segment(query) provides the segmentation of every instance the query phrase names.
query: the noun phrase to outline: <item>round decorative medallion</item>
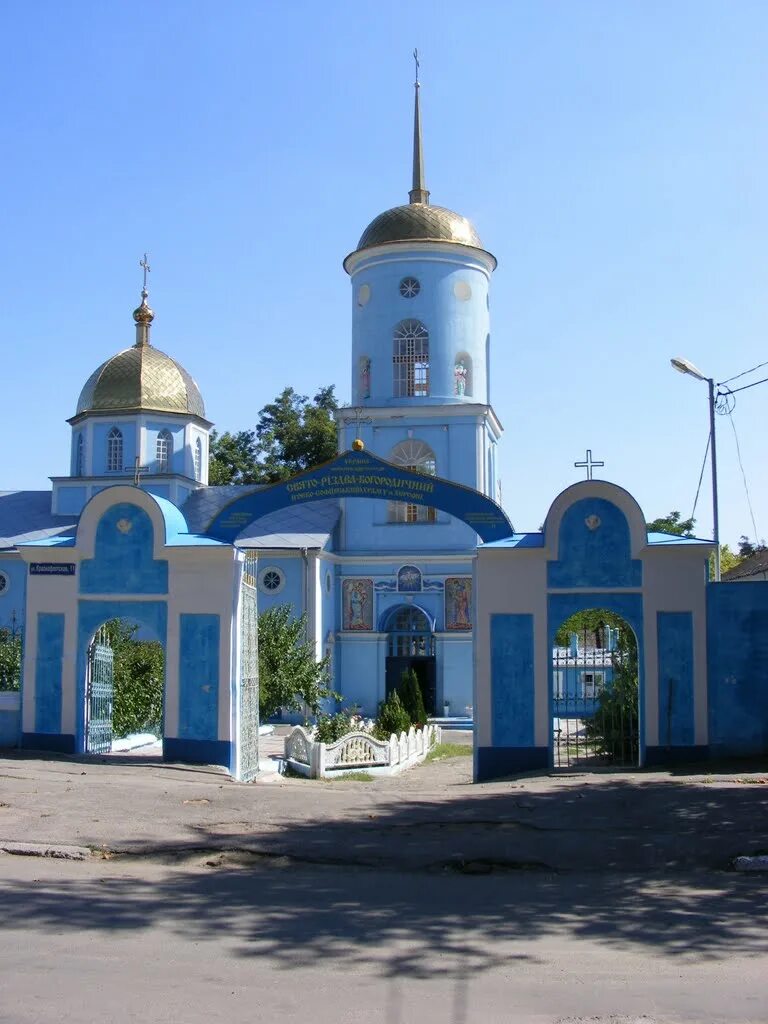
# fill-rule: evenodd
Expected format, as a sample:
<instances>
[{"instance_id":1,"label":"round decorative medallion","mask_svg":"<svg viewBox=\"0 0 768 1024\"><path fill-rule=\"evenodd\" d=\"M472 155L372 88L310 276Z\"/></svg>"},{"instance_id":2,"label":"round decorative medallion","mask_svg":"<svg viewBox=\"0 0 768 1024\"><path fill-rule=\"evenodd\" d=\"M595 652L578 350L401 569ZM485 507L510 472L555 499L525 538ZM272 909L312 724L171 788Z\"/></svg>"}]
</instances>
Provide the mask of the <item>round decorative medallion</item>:
<instances>
[{"instance_id":1,"label":"round decorative medallion","mask_svg":"<svg viewBox=\"0 0 768 1024\"><path fill-rule=\"evenodd\" d=\"M259 572L258 579L258 584L259 588L263 593L273 595L279 593L283 588L285 584L285 575L281 569L275 566L266 566Z\"/></svg>"},{"instance_id":2,"label":"round decorative medallion","mask_svg":"<svg viewBox=\"0 0 768 1024\"><path fill-rule=\"evenodd\" d=\"M598 529L601 524L601 520L599 516L594 514L588 516L585 520L585 524L590 531Z\"/></svg>"},{"instance_id":3,"label":"round decorative medallion","mask_svg":"<svg viewBox=\"0 0 768 1024\"><path fill-rule=\"evenodd\" d=\"M0 596L6 594L10 588L11 583L10 578L4 571L0 571Z\"/></svg>"},{"instance_id":4,"label":"round decorative medallion","mask_svg":"<svg viewBox=\"0 0 768 1024\"><path fill-rule=\"evenodd\" d=\"M362 284L359 288L357 294L357 303L359 307L365 306L369 301L371 294L371 287L367 284Z\"/></svg>"},{"instance_id":5,"label":"round decorative medallion","mask_svg":"<svg viewBox=\"0 0 768 1024\"><path fill-rule=\"evenodd\" d=\"M472 292L470 285L466 281L460 280L455 282L453 290L456 298L462 301L467 301L471 298Z\"/></svg>"},{"instance_id":6,"label":"round decorative medallion","mask_svg":"<svg viewBox=\"0 0 768 1024\"><path fill-rule=\"evenodd\" d=\"M400 294L405 298L412 298L418 295L420 291L420 283L415 277L407 277L401 280L399 287Z\"/></svg>"},{"instance_id":7,"label":"round decorative medallion","mask_svg":"<svg viewBox=\"0 0 768 1024\"><path fill-rule=\"evenodd\" d=\"M131 520L126 518L121 518L116 524L118 530L123 534L129 533L132 529L133 524Z\"/></svg>"}]
</instances>

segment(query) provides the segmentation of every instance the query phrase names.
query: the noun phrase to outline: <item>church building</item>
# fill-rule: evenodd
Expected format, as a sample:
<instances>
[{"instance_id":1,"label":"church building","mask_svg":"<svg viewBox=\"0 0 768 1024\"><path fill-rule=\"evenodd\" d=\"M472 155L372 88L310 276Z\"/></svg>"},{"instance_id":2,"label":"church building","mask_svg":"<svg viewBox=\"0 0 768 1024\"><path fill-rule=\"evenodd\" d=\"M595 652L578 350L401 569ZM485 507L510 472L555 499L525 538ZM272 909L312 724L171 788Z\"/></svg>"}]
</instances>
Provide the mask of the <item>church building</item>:
<instances>
[{"instance_id":1,"label":"church building","mask_svg":"<svg viewBox=\"0 0 768 1024\"><path fill-rule=\"evenodd\" d=\"M267 486L208 486L209 422L200 388L184 366L154 346L145 261L144 285L135 318L135 342L98 366L86 380L70 420L70 473L52 479L52 491L0 493L0 626L22 631L25 653L21 693L0 694L0 743L82 752L89 750L89 651L100 625L117 616L137 624L166 648L165 751L190 756L194 743L216 743L243 711L239 687L249 644L244 640L244 592L250 594L260 611L283 602L305 614L318 657L329 655L333 689L371 715L407 667L418 671L430 714L472 716L472 565L479 532L467 521L421 501L396 500L376 497L370 486L309 502L286 502L269 511ZM499 518L496 449L502 429L490 404L490 279L496 264L469 219L431 202L424 176L418 80L415 87L412 184L408 202L375 216L343 263L351 284L351 405L337 410L339 452L358 453L357 470L395 468L413 489L429 477L452 482L470 502L487 499L490 519ZM201 658L214 674L190 705ZM223 763L229 755L203 745L199 757ZM228 514L245 499L249 512ZM226 702L214 696L234 686ZM230 516L223 534L214 527Z\"/></svg>"}]
</instances>

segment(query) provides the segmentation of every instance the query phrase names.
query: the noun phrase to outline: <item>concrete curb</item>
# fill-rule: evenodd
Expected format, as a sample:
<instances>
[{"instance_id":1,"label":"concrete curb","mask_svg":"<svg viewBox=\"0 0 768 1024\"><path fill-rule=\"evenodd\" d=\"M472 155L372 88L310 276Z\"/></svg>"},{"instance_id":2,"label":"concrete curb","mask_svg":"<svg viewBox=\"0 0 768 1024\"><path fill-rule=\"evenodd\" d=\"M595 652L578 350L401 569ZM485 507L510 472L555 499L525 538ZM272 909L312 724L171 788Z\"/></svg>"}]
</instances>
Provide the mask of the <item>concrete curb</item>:
<instances>
[{"instance_id":1,"label":"concrete curb","mask_svg":"<svg viewBox=\"0 0 768 1024\"><path fill-rule=\"evenodd\" d=\"M70 860L82 860L89 859L92 855L92 851L88 847L39 843L7 842L0 841L0 852L11 855L35 857Z\"/></svg>"},{"instance_id":2,"label":"concrete curb","mask_svg":"<svg viewBox=\"0 0 768 1024\"><path fill-rule=\"evenodd\" d=\"M760 871L768 872L768 855L754 855L752 856L740 856L736 857L733 863L735 870L740 871L747 871L751 872Z\"/></svg>"}]
</instances>

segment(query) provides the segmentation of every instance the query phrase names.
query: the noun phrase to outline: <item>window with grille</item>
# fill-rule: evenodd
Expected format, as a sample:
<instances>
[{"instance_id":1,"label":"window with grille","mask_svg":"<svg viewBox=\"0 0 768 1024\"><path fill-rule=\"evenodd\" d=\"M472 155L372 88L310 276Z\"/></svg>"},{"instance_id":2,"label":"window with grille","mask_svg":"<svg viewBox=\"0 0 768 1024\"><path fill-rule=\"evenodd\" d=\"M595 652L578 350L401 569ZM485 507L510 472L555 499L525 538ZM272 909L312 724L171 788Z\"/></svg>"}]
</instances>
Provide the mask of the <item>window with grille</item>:
<instances>
[{"instance_id":1,"label":"window with grille","mask_svg":"<svg viewBox=\"0 0 768 1024\"><path fill-rule=\"evenodd\" d=\"M122 433L118 428L114 427L110 431L107 437L107 450L106 467L108 472L121 472L123 469L123 437Z\"/></svg>"},{"instance_id":2,"label":"window with grille","mask_svg":"<svg viewBox=\"0 0 768 1024\"><path fill-rule=\"evenodd\" d=\"M390 619L387 628L388 634L388 656L403 657L433 656L435 652L434 638L429 621L423 611L412 606L408 606L397 610Z\"/></svg>"},{"instance_id":3,"label":"window with grille","mask_svg":"<svg viewBox=\"0 0 768 1024\"><path fill-rule=\"evenodd\" d=\"M156 455L157 471L161 473L168 472L170 467L170 459L172 452L173 445L172 436L168 430L164 429L158 433L156 444Z\"/></svg>"},{"instance_id":4,"label":"window with grille","mask_svg":"<svg viewBox=\"0 0 768 1024\"><path fill-rule=\"evenodd\" d=\"M198 437L195 443L194 454L194 479L201 482L202 476L202 440Z\"/></svg>"},{"instance_id":5,"label":"window with grille","mask_svg":"<svg viewBox=\"0 0 768 1024\"><path fill-rule=\"evenodd\" d=\"M410 471L432 476L436 475L436 459L433 450L425 443L419 440L409 439L396 445L390 454L389 461ZM403 502L388 502L388 521L395 523L436 523L436 512L434 508L419 504Z\"/></svg>"},{"instance_id":6,"label":"window with grille","mask_svg":"<svg viewBox=\"0 0 768 1024\"><path fill-rule=\"evenodd\" d=\"M424 397L429 395L429 334L424 324L417 320L409 319L400 322L395 329L393 341L393 388L395 397Z\"/></svg>"}]
</instances>

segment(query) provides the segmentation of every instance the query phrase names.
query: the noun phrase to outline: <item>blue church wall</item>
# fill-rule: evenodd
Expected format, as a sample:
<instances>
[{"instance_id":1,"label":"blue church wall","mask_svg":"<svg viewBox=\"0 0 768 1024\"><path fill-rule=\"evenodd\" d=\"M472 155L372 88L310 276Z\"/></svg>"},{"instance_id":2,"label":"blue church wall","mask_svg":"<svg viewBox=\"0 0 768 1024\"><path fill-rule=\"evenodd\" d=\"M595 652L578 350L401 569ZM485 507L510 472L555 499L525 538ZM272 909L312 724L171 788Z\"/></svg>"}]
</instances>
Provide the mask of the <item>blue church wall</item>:
<instances>
[{"instance_id":1,"label":"blue church wall","mask_svg":"<svg viewBox=\"0 0 768 1024\"><path fill-rule=\"evenodd\" d=\"M292 605L298 615L305 606L304 593L305 586L304 582L305 566L302 558L273 557L269 552L265 552L259 556L258 568L259 580L263 571L270 566L276 567L283 573L285 581L283 587L275 593L266 592L259 586L258 600L259 612L287 603Z\"/></svg>"},{"instance_id":2,"label":"blue church wall","mask_svg":"<svg viewBox=\"0 0 768 1024\"><path fill-rule=\"evenodd\" d=\"M736 756L763 755L768 753L768 584L761 582L711 583L707 588L707 644L710 753L716 756Z\"/></svg>"},{"instance_id":3,"label":"blue church wall","mask_svg":"<svg viewBox=\"0 0 768 1024\"><path fill-rule=\"evenodd\" d=\"M164 594L168 592L168 561L153 559L154 533L152 522L146 511L136 505L120 503L107 509L97 526L95 542L95 558L82 560L80 571L80 592L90 594Z\"/></svg>"},{"instance_id":4,"label":"blue church wall","mask_svg":"<svg viewBox=\"0 0 768 1024\"><path fill-rule=\"evenodd\" d=\"M658 704L659 743L662 748L694 746L695 741L694 708L694 660L693 617L690 612L657 612L658 677Z\"/></svg>"},{"instance_id":5,"label":"blue church wall","mask_svg":"<svg viewBox=\"0 0 768 1024\"><path fill-rule=\"evenodd\" d=\"M584 676L598 674L602 675L602 689L609 689L612 681L613 670L611 665L598 662L580 667L571 665L560 667L556 659L553 664L553 714L560 718L584 718L593 716L598 706L598 699L585 696L585 689L589 685ZM560 678L555 677L559 672Z\"/></svg>"},{"instance_id":6,"label":"blue church wall","mask_svg":"<svg viewBox=\"0 0 768 1024\"><path fill-rule=\"evenodd\" d=\"M160 484L152 482L146 485L145 489L154 496L163 498L167 500L171 500L171 490L169 484Z\"/></svg>"},{"instance_id":7,"label":"blue church wall","mask_svg":"<svg viewBox=\"0 0 768 1024\"><path fill-rule=\"evenodd\" d=\"M184 442L184 424L175 423L171 421L148 421L145 426L145 451L142 457L143 463L149 467L151 472L159 472L157 461L157 439L160 432L165 429L171 434L173 451L169 464L169 471L182 474L187 471L186 462L186 454Z\"/></svg>"},{"instance_id":8,"label":"blue church wall","mask_svg":"<svg viewBox=\"0 0 768 1024\"><path fill-rule=\"evenodd\" d=\"M123 434L123 467L133 467L137 455L136 444L136 426L134 420L109 420L105 419L93 423L93 450L92 471L96 476L107 472L107 435L116 426ZM115 471L115 476L122 475Z\"/></svg>"},{"instance_id":9,"label":"blue church wall","mask_svg":"<svg viewBox=\"0 0 768 1024\"><path fill-rule=\"evenodd\" d=\"M420 404L469 401L485 403L487 399L487 377L485 367L485 342L488 331L488 274L480 262L469 255L463 257L441 252L437 259L429 259L415 251L411 256L400 248L396 255L363 259L352 276L353 340L352 344L353 364L352 394L354 404L401 404L403 399L393 397L393 336L396 325L404 319L418 319L429 330L430 396L416 400ZM465 353L472 359L471 393L460 399L455 393L454 366L459 353ZM405 299L399 292L400 282L407 276L415 277L421 286L418 295ZM358 364L363 356L370 359L370 397L364 397ZM367 285L370 298L361 305L361 285Z\"/></svg>"},{"instance_id":10,"label":"blue church wall","mask_svg":"<svg viewBox=\"0 0 768 1024\"><path fill-rule=\"evenodd\" d=\"M631 559L629 524L623 512L613 503L599 497L589 497L577 501L567 509L562 518L559 531L558 560L548 563L548 586L555 588L586 587L639 587L642 583L642 566L640 561Z\"/></svg>"},{"instance_id":11,"label":"blue church wall","mask_svg":"<svg viewBox=\"0 0 768 1024\"><path fill-rule=\"evenodd\" d=\"M471 634L462 634L467 639L459 639L460 634L444 640L438 645L438 676L443 681L438 693L438 714L442 713L443 705L448 702L450 716L462 716L466 714L466 709L473 705L473 646Z\"/></svg>"},{"instance_id":12,"label":"blue church wall","mask_svg":"<svg viewBox=\"0 0 768 1024\"><path fill-rule=\"evenodd\" d=\"M0 569L8 580L8 584L0 593L0 628L6 628L11 626L15 616L16 622L20 626L24 623L25 614L28 566L17 557L0 558Z\"/></svg>"},{"instance_id":13,"label":"blue church wall","mask_svg":"<svg viewBox=\"0 0 768 1024\"><path fill-rule=\"evenodd\" d=\"M37 734L59 734L61 730L62 688L62 673L64 638L65 615L58 613L38 613L37 644L37 652L35 678L35 730Z\"/></svg>"},{"instance_id":14,"label":"blue church wall","mask_svg":"<svg viewBox=\"0 0 768 1024\"><path fill-rule=\"evenodd\" d=\"M358 706L367 715L375 715L379 704L385 697L384 661L387 642L380 638L374 638L369 635L366 639L349 637L336 644L335 651L338 664L340 677L344 679L343 705L348 706Z\"/></svg>"},{"instance_id":15,"label":"blue church wall","mask_svg":"<svg viewBox=\"0 0 768 1024\"><path fill-rule=\"evenodd\" d=\"M57 487L57 512L61 515L78 515L81 511L87 500L87 490L85 486L78 485L74 486L68 486L59 484Z\"/></svg>"}]
</instances>

